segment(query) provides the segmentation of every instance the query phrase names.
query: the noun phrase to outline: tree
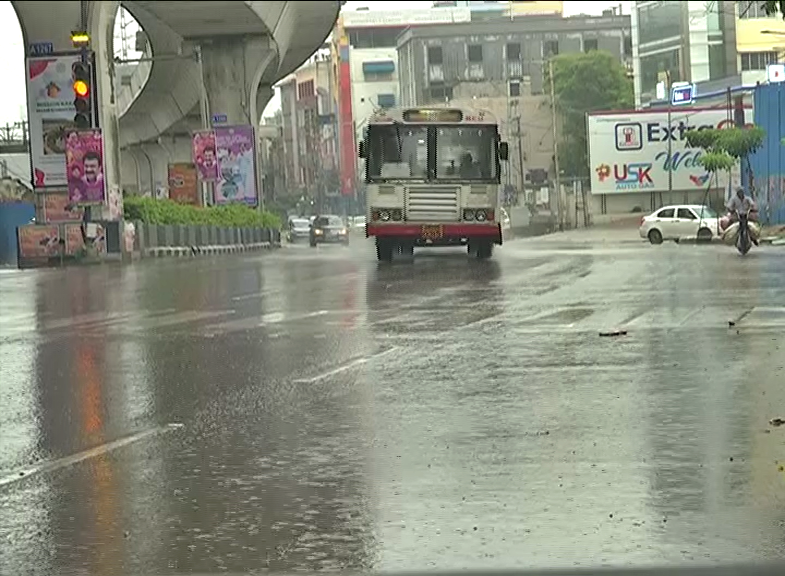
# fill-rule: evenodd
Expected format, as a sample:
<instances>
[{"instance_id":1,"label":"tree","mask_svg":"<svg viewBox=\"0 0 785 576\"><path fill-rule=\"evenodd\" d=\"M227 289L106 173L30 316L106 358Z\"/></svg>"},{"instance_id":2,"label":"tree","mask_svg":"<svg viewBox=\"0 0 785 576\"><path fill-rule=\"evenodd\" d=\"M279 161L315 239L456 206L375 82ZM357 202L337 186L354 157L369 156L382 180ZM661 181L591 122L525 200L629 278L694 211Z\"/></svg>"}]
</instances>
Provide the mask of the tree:
<instances>
[{"instance_id":1,"label":"tree","mask_svg":"<svg viewBox=\"0 0 785 576\"><path fill-rule=\"evenodd\" d=\"M761 6L767 15L776 15L777 13L785 19L785 0L768 0L770 1L760 2ZM740 14L743 15L743 12Z\"/></svg>"},{"instance_id":2,"label":"tree","mask_svg":"<svg viewBox=\"0 0 785 576\"><path fill-rule=\"evenodd\" d=\"M634 96L632 80L628 78L626 69L611 53L600 51L591 51L586 53L573 53L556 56L552 61L553 81L557 110L562 120L562 128L559 157L560 167L566 175L575 177L588 176L589 172L587 147L586 113L609 110L630 109L634 106ZM546 69L546 83L550 83L548 68ZM550 87L546 84L546 93Z\"/></svg>"},{"instance_id":3,"label":"tree","mask_svg":"<svg viewBox=\"0 0 785 576\"><path fill-rule=\"evenodd\" d=\"M705 153L697 160L711 175L711 180L716 182L716 177L718 172L731 170L739 160L750 175L750 182L754 184L753 174L748 157L762 146L765 136L765 131L761 128L756 126L747 128L738 127L721 129L708 129L691 131L686 133L686 140L691 147L704 149ZM709 186L713 185L710 180Z\"/></svg>"}]
</instances>

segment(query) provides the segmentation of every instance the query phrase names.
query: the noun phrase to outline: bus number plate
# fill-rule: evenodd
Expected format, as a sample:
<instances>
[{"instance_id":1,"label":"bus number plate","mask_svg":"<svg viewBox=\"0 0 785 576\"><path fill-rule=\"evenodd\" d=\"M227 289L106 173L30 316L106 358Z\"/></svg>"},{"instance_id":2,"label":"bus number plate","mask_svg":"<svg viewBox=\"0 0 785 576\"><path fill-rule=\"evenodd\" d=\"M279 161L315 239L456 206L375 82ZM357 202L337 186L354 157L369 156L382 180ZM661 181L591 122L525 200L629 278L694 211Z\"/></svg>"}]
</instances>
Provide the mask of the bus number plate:
<instances>
[{"instance_id":1,"label":"bus number plate","mask_svg":"<svg viewBox=\"0 0 785 576\"><path fill-rule=\"evenodd\" d=\"M422 237L426 239L438 239L443 237L443 227L440 225L426 225L422 227Z\"/></svg>"}]
</instances>

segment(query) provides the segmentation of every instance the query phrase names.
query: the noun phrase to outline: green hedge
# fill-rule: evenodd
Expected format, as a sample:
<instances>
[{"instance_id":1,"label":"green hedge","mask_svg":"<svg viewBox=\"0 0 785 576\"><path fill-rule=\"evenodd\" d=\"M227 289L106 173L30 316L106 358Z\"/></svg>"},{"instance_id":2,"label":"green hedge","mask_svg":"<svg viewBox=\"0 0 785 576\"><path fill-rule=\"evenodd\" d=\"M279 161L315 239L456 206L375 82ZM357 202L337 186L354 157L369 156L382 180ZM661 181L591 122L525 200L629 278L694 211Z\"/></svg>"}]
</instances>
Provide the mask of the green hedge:
<instances>
[{"instance_id":1,"label":"green hedge","mask_svg":"<svg viewBox=\"0 0 785 576\"><path fill-rule=\"evenodd\" d=\"M124 216L126 220L134 220L157 225L206 225L224 227L258 227L278 229L282 226L280 218L274 214L240 204L231 204L205 208L181 204L167 199L159 200L147 197L129 196L124 198Z\"/></svg>"}]
</instances>

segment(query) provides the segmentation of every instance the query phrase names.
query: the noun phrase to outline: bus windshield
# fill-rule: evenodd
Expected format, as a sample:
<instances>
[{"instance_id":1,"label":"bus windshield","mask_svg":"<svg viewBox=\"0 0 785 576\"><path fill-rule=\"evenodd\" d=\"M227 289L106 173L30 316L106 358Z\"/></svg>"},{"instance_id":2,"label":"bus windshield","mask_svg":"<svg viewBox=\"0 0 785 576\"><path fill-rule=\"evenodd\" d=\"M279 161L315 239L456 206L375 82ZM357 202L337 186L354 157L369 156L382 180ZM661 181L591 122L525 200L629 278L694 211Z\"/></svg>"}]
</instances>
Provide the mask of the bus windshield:
<instances>
[{"instance_id":1,"label":"bus windshield","mask_svg":"<svg viewBox=\"0 0 785 576\"><path fill-rule=\"evenodd\" d=\"M369 180L380 179L384 180L415 179L425 180L428 176L428 163L427 144L428 132L427 127L396 125L369 126L367 141L368 145L367 172Z\"/></svg>"},{"instance_id":2,"label":"bus windshield","mask_svg":"<svg viewBox=\"0 0 785 576\"><path fill-rule=\"evenodd\" d=\"M442 126L437 129L436 140L436 178L440 180L449 179L472 180L495 180L497 176L496 137L495 127L464 125L462 126Z\"/></svg>"},{"instance_id":3,"label":"bus windshield","mask_svg":"<svg viewBox=\"0 0 785 576\"><path fill-rule=\"evenodd\" d=\"M496 127L491 125L416 125L395 124L370 126L367 132L367 181L409 180L471 180L498 182L497 135ZM429 155L429 148L435 148Z\"/></svg>"}]
</instances>

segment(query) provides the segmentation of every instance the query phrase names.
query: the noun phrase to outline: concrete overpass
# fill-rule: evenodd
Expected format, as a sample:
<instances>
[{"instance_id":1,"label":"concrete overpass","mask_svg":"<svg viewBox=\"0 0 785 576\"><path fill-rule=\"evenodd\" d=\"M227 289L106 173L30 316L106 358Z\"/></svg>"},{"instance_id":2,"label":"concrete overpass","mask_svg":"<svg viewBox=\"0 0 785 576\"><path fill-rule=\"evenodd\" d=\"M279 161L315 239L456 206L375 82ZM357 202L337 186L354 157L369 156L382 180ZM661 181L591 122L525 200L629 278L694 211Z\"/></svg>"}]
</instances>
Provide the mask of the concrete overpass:
<instances>
[{"instance_id":1,"label":"concrete overpass","mask_svg":"<svg viewBox=\"0 0 785 576\"><path fill-rule=\"evenodd\" d=\"M215 114L225 115L229 124L258 124L263 110L272 95L272 85L304 62L329 34L337 17L341 1L125 1L121 4L137 19L147 35L149 59L139 63L127 84L118 85L113 50L114 22L121 2L116 0L81 2L77 0L28 1L18 0L13 3L21 24L26 47L35 42L53 42L55 51L71 50L70 32L80 27L83 10L96 55L98 79L97 87L101 100L99 119L104 132L106 154L105 169L109 185L155 189L157 183L166 184L166 163L190 161L190 133L202 126L202 119ZM120 148L127 152L121 160Z\"/></svg>"}]
</instances>

